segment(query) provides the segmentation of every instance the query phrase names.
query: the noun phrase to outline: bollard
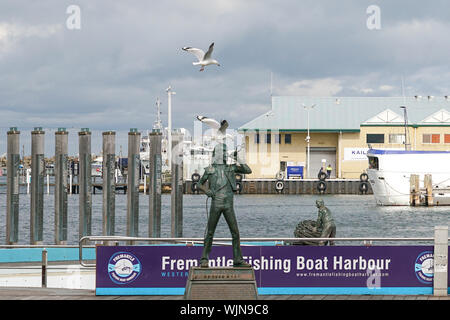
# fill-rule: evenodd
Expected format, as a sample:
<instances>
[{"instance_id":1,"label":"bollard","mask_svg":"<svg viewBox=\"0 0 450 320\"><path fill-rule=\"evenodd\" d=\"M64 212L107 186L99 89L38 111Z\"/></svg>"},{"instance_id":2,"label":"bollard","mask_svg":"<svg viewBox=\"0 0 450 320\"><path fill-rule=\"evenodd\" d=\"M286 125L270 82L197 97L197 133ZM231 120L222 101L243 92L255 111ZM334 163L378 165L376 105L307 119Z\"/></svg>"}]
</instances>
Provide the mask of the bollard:
<instances>
[{"instance_id":1,"label":"bollard","mask_svg":"<svg viewBox=\"0 0 450 320\"><path fill-rule=\"evenodd\" d=\"M58 130L55 134L55 187L54 191L55 203L55 244L67 244L67 197L68 151L68 133L65 128L58 128Z\"/></svg>"},{"instance_id":2,"label":"bollard","mask_svg":"<svg viewBox=\"0 0 450 320\"><path fill-rule=\"evenodd\" d=\"M128 134L128 161L127 194L127 236L138 237L139 215L139 176L140 154L140 140L141 134L137 130L137 129L132 128Z\"/></svg>"},{"instance_id":3,"label":"bollard","mask_svg":"<svg viewBox=\"0 0 450 320\"><path fill-rule=\"evenodd\" d=\"M115 181L114 177L115 171L115 131L108 131L103 133L103 153L102 176L103 184L102 188L103 196L103 201L102 230L104 236L113 236L115 228Z\"/></svg>"},{"instance_id":4,"label":"bollard","mask_svg":"<svg viewBox=\"0 0 450 320\"><path fill-rule=\"evenodd\" d=\"M43 248L42 254L42 258L41 275L41 284L42 288L46 288L47 286L47 271L48 259L47 252L46 248Z\"/></svg>"},{"instance_id":5,"label":"bollard","mask_svg":"<svg viewBox=\"0 0 450 320\"><path fill-rule=\"evenodd\" d=\"M448 292L448 226L436 226L435 229L434 252L434 265L433 288L433 296L447 296Z\"/></svg>"},{"instance_id":6,"label":"bollard","mask_svg":"<svg viewBox=\"0 0 450 320\"><path fill-rule=\"evenodd\" d=\"M91 235L92 202L92 191L91 168L91 133L88 128L82 128L78 134L79 136L79 173L78 177L79 181L79 237L80 239L85 236Z\"/></svg>"},{"instance_id":7,"label":"bollard","mask_svg":"<svg viewBox=\"0 0 450 320\"><path fill-rule=\"evenodd\" d=\"M179 134L172 134L171 169L171 237L182 237L183 223L183 135Z\"/></svg>"},{"instance_id":8,"label":"bollard","mask_svg":"<svg viewBox=\"0 0 450 320\"><path fill-rule=\"evenodd\" d=\"M161 193L162 189L161 172L162 168L161 147L162 135L158 130L154 130L149 134L150 140L150 153L149 157L150 167L149 196L149 237L161 237Z\"/></svg>"},{"instance_id":9,"label":"bollard","mask_svg":"<svg viewBox=\"0 0 450 320\"><path fill-rule=\"evenodd\" d=\"M7 134L7 206L6 229L6 245L15 244L18 242L19 228L18 230L19 220L19 175L20 153L20 146L19 142L20 138L20 131L18 131L16 127L11 127Z\"/></svg>"},{"instance_id":10,"label":"bollard","mask_svg":"<svg viewBox=\"0 0 450 320\"><path fill-rule=\"evenodd\" d=\"M44 178L44 171L45 167L44 162L44 132L41 127L37 127L31 132L32 144L31 149L32 157L31 180L31 195L30 218L30 243L33 245L42 243L43 239L43 200Z\"/></svg>"}]
</instances>

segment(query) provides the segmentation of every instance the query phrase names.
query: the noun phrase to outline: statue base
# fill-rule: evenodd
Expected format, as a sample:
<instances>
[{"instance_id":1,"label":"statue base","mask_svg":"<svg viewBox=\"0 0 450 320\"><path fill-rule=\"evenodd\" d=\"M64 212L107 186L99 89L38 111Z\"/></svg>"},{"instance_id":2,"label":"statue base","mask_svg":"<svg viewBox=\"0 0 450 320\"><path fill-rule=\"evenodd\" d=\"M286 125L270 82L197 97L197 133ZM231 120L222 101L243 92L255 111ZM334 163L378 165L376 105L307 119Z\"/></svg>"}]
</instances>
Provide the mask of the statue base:
<instances>
[{"instance_id":1,"label":"statue base","mask_svg":"<svg viewBox=\"0 0 450 320\"><path fill-rule=\"evenodd\" d=\"M254 270L246 267L225 267L209 268L193 267L190 268L184 296L185 300L256 300L258 296Z\"/></svg>"}]
</instances>

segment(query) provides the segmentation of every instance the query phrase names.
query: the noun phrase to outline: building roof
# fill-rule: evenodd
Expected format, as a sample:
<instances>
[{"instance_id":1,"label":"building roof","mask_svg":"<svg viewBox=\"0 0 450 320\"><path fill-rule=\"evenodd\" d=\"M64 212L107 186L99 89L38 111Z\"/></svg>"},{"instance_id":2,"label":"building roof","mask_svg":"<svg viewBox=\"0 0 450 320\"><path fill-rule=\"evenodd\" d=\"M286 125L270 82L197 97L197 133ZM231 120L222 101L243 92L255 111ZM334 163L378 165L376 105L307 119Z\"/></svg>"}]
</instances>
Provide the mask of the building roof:
<instances>
[{"instance_id":1,"label":"building roof","mask_svg":"<svg viewBox=\"0 0 450 320\"><path fill-rule=\"evenodd\" d=\"M309 109L310 131L336 132L343 131L359 131L361 125L404 125L403 110L399 106L406 106L408 122L409 125L450 125L450 97L330 97L272 96L272 109L243 125L237 130L242 131L268 130L291 131L307 131L307 115ZM308 108L314 104L314 108Z\"/></svg>"}]
</instances>

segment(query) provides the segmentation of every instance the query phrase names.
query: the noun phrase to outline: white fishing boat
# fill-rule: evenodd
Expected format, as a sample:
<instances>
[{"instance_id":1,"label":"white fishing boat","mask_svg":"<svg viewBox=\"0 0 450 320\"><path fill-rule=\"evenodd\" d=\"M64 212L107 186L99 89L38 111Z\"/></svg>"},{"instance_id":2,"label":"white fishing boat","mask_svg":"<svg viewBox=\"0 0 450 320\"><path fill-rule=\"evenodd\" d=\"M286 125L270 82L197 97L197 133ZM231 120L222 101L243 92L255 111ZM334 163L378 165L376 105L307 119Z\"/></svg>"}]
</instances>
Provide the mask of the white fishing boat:
<instances>
[{"instance_id":1,"label":"white fishing boat","mask_svg":"<svg viewBox=\"0 0 450 320\"><path fill-rule=\"evenodd\" d=\"M424 178L425 174L431 174L434 202L442 205L446 205L450 204L450 151L424 151L369 149L367 153L369 164L367 172L374 196L378 205L389 206L403 206L410 205L410 178L412 174L419 175L419 188L424 188Z\"/></svg>"},{"instance_id":2,"label":"white fishing boat","mask_svg":"<svg viewBox=\"0 0 450 320\"><path fill-rule=\"evenodd\" d=\"M149 160L150 152L150 139L148 131L147 134L141 138L140 144L140 158L143 172L145 175L149 175L150 169L150 164ZM170 167L168 159L168 155L167 151L168 145L166 130L162 130L161 150L162 166L162 172L170 171Z\"/></svg>"},{"instance_id":3,"label":"white fishing boat","mask_svg":"<svg viewBox=\"0 0 450 320\"><path fill-rule=\"evenodd\" d=\"M91 165L91 177L95 178L98 177L102 177L103 173L103 158L104 157L100 156L92 160ZM115 170L115 176L118 177L123 177L122 172L118 166Z\"/></svg>"},{"instance_id":4,"label":"white fishing boat","mask_svg":"<svg viewBox=\"0 0 450 320\"><path fill-rule=\"evenodd\" d=\"M91 176L94 177L102 177L102 171L103 157L100 156L100 157L95 158L91 163Z\"/></svg>"}]
</instances>

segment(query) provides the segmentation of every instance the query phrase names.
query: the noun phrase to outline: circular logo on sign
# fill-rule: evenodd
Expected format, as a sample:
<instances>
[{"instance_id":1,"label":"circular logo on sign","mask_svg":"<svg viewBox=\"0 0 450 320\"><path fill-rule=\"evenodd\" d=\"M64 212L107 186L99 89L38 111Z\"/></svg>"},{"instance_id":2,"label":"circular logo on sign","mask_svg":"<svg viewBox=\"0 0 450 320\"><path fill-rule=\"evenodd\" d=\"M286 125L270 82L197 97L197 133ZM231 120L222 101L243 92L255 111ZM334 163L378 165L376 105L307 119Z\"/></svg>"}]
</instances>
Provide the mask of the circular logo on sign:
<instances>
[{"instance_id":1,"label":"circular logo on sign","mask_svg":"<svg viewBox=\"0 0 450 320\"><path fill-rule=\"evenodd\" d=\"M130 253L124 252L118 252L113 254L109 260L108 267L108 273L112 281L118 284L126 284L131 282L135 280L140 274L142 269L141 264L137 257Z\"/></svg>"},{"instance_id":2,"label":"circular logo on sign","mask_svg":"<svg viewBox=\"0 0 450 320\"><path fill-rule=\"evenodd\" d=\"M416 259L415 264L415 273L419 281L426 284L430 284L433 282L434 268L434 256L432 251L427 251L420 253Z\"/></svg>"}]
</instances>

